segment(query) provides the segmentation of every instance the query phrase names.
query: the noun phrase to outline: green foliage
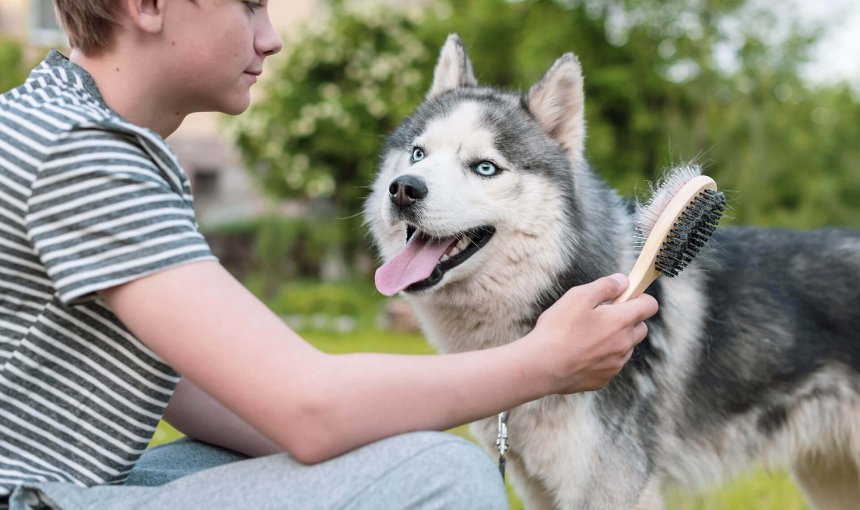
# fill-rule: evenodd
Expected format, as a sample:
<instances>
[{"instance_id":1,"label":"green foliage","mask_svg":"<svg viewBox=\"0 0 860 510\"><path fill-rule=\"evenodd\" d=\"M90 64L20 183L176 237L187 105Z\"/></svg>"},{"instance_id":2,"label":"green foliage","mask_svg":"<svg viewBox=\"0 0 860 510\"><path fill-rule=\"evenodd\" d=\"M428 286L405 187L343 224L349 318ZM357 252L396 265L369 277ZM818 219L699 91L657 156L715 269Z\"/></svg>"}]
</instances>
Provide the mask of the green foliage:
<instances>
[{"instance_id":1,"label":"green foliage","mask_svg":"<svg viewBox=\"0 0 860 510\"><path fill-rule=\"evenodd\" d=\"M7 40L0 38L0 94L23 83L28 73L28 67L25 63L21 45L17 41Z\"/></svg>"},{"instance_id":2,"label":"green foliage","mask_svg":"<svg viewBox=\"0 0 860 510\"><path fill-rule=\"evenodd\" d=\"M295 253L297 242L301 234L306 228L307 222L297 219L278 216L267 216L260 219L257 225L254 247L254 254L257 260L260 271L275 278L279 276L286 277L292 276L299 271L295 266Z\"/></svg>"},{"instance_id":3,"label":"green foliage","mask_svg":"<svg viewBox=\"0 0 860 510\"><path fill-rule=\"evenodd\" d=\"M374 328L376 318L382 310L384 300L368 282L356 282L346 283L342 282L321 284L308 282L298 282L284 285L267 301L271 309L282 316L298 315L305 317L323 316L328 318L345 317L353 318L362 329Z\"/></svg>"},{"instance_id":4,"label":"green foliage","mask_svg":"<svg viewBox=\"0 0 860 510\"><path fill-rule=\"evenodd\" d=\"M790 27L780 39L773 35L774 14L746 0L607 0L601 3L582 0L450 0L423 9L380 7L374 2L335 1L331 16L287 42L288 53L265 86L265 98L233 126L243 155L266 188L276 196L329 199L335 204L334 216L359 216L362 200L375 173L383 140L419 103L428 87L437 54L448 33L457 32L464 39L480 82L525 91L563 52L576 52L582 64L586 82L587 157L597 170L624 194L633 195L672 164L698 161L731 197L726 222L807 228L831 224L860 227L860 104L845 86L812 88L800 78L800 70L817 32ZM354 253L365 249L358 221L345 230L343 239Z\"/></svg>"},{"instance_id":5,"label":"green foliage","mask_svg":"<svg viewBox=\"0 0 860 510\"><path fill-rule=\"evenodd\" d=\"M366 187L375 171L382 141L417 103L425 88L426 74L421 72L433 64L435 56L415 34L424 13L373 6L368 8L338 3L331 17L320 24L308 26L298 39L287 43L288 53L273 73L278 77L269 81L264 98L236 122L236 139L245 159L268 191L276 195L331 199L337 208L336 213L353 215L359 211Z\"/></svg>"},{"instance_id":6,"label":"green foliage","mask_svg":"<svg viewBox=\"0 0 860 510\"><path fill-rule=\"evenodd\" d=\"M480 81L525 90L562 53L573 50L581 61L586 82L587 156L597 171L625 194L631 194L674 164L698 160L731 196L729 222L809 228L830 224L860 226L860 203L858 197L860 105L845 87L810 88L798 74L816 34L791 31L782 39L775 40L766 31L757 33L745 27L773 26L773 14L739 1L691 2L687 0L582 2L554 0L526 0L515 2L475 0L456 4L446 28L463 36ZM735 56L731 67L719 63L719 56L727 51Z\"/></svg>"},{"instance_id":7,"label":"green foliage","mask_svg":"<svg viewBox=\"0 0 860 510\"><path fill-rule=\"evenodd\" d=\"M205 231L210 242L223 245L249 245L250 250L240 249L237 256L225 256L221 263L243 276L249 268L267 276L261 283L263 295L275 289L278 283L296 278L319 277L323 275L326 261L352 247L352 252L364 248L360 247L361 236L356 240L352 232L361 228L357 218L344 219L311 215L299 217L288 217L276 214L269 214L253 220L207 227ZM221 246L220 252L232 253L236 251L229 246Z\"/></svg>"}]
</instances>

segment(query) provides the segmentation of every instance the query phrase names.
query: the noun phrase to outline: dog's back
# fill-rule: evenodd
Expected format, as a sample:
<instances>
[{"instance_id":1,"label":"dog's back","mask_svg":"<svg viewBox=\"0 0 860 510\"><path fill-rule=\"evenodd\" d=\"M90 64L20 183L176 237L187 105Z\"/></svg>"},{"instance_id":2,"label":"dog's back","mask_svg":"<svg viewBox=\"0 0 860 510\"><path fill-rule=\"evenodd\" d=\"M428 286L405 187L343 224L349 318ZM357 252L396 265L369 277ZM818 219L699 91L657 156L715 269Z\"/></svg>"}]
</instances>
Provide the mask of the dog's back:
<instances>
[{"instance_id":1,"label":"dog's back","mask_svg":"<svg viewBox=\"0 0 860 510\"><path fill-rule=\"evenodd\" d=\"M661 315L651 327L650 343L619 379L615 393L633 393L652 402L641 413L654 413L646 426L654 431L652 455L658 456L667 476L693 487L704 487L757 459L777 465L790 465L815 503L824 483L828 494L844 494L852 503L843 508L856 508L860 498L860 345L860 234L851 230L831 229L808 232L754 228L722 228L679 281L661 280ZM644 370L658 388L648 396L632 382ZM696 331L683 337L672 331L687 328L691 319Z\"/></svg>"}]
</instances>

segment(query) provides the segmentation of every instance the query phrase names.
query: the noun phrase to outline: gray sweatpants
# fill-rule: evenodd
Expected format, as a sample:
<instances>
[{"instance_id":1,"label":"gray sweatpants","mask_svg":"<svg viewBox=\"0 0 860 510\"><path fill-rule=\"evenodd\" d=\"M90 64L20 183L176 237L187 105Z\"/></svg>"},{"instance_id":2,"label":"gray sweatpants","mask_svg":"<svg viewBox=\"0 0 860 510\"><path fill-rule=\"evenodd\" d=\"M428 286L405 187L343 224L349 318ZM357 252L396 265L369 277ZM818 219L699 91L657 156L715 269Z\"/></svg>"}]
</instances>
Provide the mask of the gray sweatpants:
<instances>
[{"instance_id":1,"label":"gray sweatpants","mask_svg":"<svg viewBox=\"0 0 860 510\"><path fill-rule=\"evenodd\" d=\"M315 465L302 465L284 453L251 460L237 453L185 439L150 449L141 457L124 486L101 486L85 488L63 483L43 483L18 487L10 497L10 510L27 510L43 508L59 508L64 510L139 509L173 510L178 509L375 509L507 509L507 497L499 474L490 458L483 450L463 439L446 433L420 432L389 438Z\"/></svg>"}]
</instances>

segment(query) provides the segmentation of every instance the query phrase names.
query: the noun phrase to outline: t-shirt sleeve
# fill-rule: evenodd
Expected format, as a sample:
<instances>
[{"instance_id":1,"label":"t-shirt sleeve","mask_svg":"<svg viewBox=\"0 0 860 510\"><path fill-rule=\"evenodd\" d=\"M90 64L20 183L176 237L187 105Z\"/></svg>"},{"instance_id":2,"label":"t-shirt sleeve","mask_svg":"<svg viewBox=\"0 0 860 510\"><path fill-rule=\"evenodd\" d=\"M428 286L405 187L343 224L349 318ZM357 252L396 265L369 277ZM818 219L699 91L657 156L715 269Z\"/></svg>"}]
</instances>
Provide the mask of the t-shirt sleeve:
<instances>
[{"instance_id":1,"label":"t-shirt sleeve","mask_svg":"<svg viewBox=\"0 0 860 510\"><path fill-rule=\"evenodd\" d=\"M164 172L134 140L123 135L96 130L72 131L54 146L31 187L26 225L30 242L45 267L60 300L67 305L94 299L97 292L176 265L215 258L197 227L191 202L190 190L176 189L177 179L168 179Z\"/></svg>"}]
</instances>

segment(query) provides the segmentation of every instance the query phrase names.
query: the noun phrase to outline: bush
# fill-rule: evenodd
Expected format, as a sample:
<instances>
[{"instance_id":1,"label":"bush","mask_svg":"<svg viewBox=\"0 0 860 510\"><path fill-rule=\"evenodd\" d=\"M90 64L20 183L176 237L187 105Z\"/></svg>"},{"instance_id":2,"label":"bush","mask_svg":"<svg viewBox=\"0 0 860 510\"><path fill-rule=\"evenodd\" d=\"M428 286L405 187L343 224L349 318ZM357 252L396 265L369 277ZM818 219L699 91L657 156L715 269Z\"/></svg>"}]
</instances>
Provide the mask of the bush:
<instances>
[{"instance_id":1,"label":"bush","mask_svg":"<svg viewBox=\"0 0 860 510\"><path fill-rule=\"evenodd\" d=\"M329 200L334 206L333 216L352 217L360 212L367 185L375 173L382 141L406 116L421 99L429 83L428 69L432 69L441 40L434 40L432 47L420 38L420 27L426 10L418 8L393 8L378 2L333 2L330 16L308 26L285 43L285 56L272 71L276 78L266 83L265 97L231 124L244 159L267 191L276 196ZM361 239L360 221L350 239Z\"/></svg>"},{"instance_id":2,"label":"bush","mask_svg":"<svg viewBox=\"0 0 860 510\"><path fill-rule=\"evenodd\" d=\"M364 280L329 283L308 280L298 281L283 281L273 290L263 291L271 286L272 280L259 273L247 277L244 281L245 285L262 299L273 312L285 318L290 325L299 330L338 330L342 332L357 330L367 331L375 329L386 299L375 290L370 282Z\"/></svg>"},{"instance_id":3,"label":"bush","mask_svg":"<svg viewBox=\"0 0 860 510\"><path fill-rule=\"evenodd\" d=\"M355 227L354 223L335 218L303 217L287 217L275 214L270 214L253 220L207 227L205 233L210 245L225 267L239 277L243 277L255 271L267 275L267 283L263 286L270 290L263 289L263 294L271 294L271 285L281 281L303 278L343 279L351 276L350 263L341 255L351 246L349 230ZM332 269L331 265L344 266Z\"/></svg>"},{"instance_id":4,"label":"bush","mask_svg":"<svg viewBox=\"0 0 860 510\"><path fill-rule=\"evenodd\" d=\"M24 60L21 44L16 41L0 39L0 93L4 92L21 84L27 76L29 69Z\"/></svg>"},{"instance_id":5,"label":"bush","mask_svg":"<svg viewBox=\"0 0 860 510\"><path fill-rule=\"evenodd\" d=\"M375 290L364 282L350 283L328 283L302 282L284 284L271 301L272 307L276 312L285 315L296 314L308 316L319 314L330 316L375 316L383 300Z\"/></svg>"}]
</instances>

